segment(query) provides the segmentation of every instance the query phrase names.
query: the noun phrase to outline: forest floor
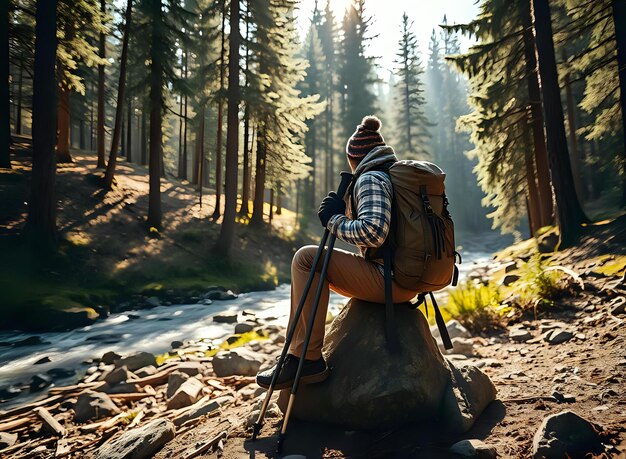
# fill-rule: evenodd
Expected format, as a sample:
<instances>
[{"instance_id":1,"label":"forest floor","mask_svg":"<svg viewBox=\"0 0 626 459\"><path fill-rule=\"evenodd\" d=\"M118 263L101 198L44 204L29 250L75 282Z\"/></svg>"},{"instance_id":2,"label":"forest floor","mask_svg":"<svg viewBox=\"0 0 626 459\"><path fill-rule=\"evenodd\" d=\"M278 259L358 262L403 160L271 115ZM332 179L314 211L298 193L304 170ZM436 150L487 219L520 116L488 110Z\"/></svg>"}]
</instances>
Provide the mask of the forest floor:
<instances>
[{"instance_id":1,"label":"forest floor","mask_svg":"<svg viewBox=\"0 0 626 459\"><path fill-rule=\"evenodd\" d=\"M289 281L291 256L307 237L294 230L296 215L286 208L279 216L274 212L271 228L267 223L258 229L242 223L238 225L229 261L217 259L211 253L219 233L220 221L209 220L215 208L215 191L205 188L202 208L199 204L199 193L194 185L169 177L161 179L163 226L161 231L149 231L145 224L148 208L148 167L120 160L116 170L116 184L110 192L102 189L103 171L96 169L96 159L92 154L73 152L74 162L57 166L56 193L58 205L58 253L48 257L39 251L31 249L21 236L26 218L30 187L30 145L24 137L14 151L13 169L0 171L0 287L7 300L2 302L3 325L29 329L54 326L60 323L83 325L121 304L125 309L140 307L151 297L161 302L183 302L215 285L238 291L272 289L280 282ZM266 204L266 222L270 207Z\"/></svg>"},{"instance_id":2,"label":"forest floor","mask_svg":"<svg viewBox=\"0 0 626 459\"><path fill-rule=\"evenodd\" d=\"M597 427L604 449L589 457L626 458L626 326L626 218L590 227L582 245L550 255L549 265L570 270L572 281L551 304L508 316L504 327L491 329L470 336L471 350L447 356L457 366L468 364L479 366L492 380L498 392L497 399L488 406L471 430L460 436L451 436L437 429L435 421L429 426L405 425L397 428L374 431L345 430L337 426L307 423L291 419L282 455L297 454L310 458L354 457L363 458L454 458L449 446L463 439L479 439L495 449L500 458L531 458L533 437L545 416L571 410ZM139 377L127 374L132 393L120 393L116 386L106 385L115 366L96 359L92 370L78 386L50 388L48 400L0 413L0 432L15 433L17 442L0 452L15 458L38 457L104 457L112 451L120 452L132 443L133 434L143 438L142 448L151 442L165 445L154 457L158 459L203 457L242 458L280 457L274 451L282 417L277 407L271 406L259 440L251 442L249 428L265 392L257 386L251 376L256 370L231 362L238 369L233 376L218 376L214 357L216 350L201 340L175 344L155 374ZM258 324L252 333L233 336L222 345L222 349L242 345L244 361L271 366L282 348L284 330L264 323L241 310L238 320ZM86 389L108 392L121 413L112 413L92 423L77 423L73 420L77 396ZM194 375L202 383L201 400L180 408L169 407L167 391L181 376L168 377L177 370ZM483 281L499 281L509 264L529 257L535 244L526 242L500 253L493 262L475 273ZM39 410L43 405L66 430L55 436ZM161 420L169 426L170 436L160 441L156 421ZM553 330L563 331L564 340L550 342Z\"/></svg>"}]
</instances>

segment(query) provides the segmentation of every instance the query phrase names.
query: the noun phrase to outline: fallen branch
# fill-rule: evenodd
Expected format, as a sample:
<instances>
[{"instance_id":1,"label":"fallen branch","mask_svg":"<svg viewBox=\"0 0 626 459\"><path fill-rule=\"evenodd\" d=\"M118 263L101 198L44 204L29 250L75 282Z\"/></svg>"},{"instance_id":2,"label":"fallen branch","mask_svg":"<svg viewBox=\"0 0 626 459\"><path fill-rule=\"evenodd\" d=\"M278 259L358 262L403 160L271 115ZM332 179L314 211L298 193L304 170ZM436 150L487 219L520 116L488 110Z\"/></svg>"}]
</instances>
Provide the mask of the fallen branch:
<instances>
[{"instance_id":1,"label":"fallen branch","mask_svg":"<svg viewBox=\"0 0 626 459\"><path fill-rule=\"evenodd\" d=\"M44 406L62 399L63 397L60 395L55 395L42 400L25 405L9 410L5 412L0 412L0 418L5 418L31 411L35 408L40 406Z\"/></svg>"},{"instance_id":2,"label":"fallen branch","mask_svg":"<svg viewBox=\"0 0 626 459\"><path fill-rule=\"evenodd\" d=\"M207 451L212 447L216 445L223 439L227 437L229 431L224 430L203 445L184 457L184 459L192 459L202 454Z\"/></svg>"}]
</instances>

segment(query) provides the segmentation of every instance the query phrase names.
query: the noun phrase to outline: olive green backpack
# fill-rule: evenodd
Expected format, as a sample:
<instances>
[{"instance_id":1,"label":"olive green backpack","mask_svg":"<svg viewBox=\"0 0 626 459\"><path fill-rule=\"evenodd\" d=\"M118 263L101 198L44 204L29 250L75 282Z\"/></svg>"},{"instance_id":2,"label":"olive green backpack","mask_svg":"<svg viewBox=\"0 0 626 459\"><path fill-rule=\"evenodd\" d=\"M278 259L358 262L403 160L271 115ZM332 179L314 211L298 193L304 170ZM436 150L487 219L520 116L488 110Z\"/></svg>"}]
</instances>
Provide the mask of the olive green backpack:
<instances>
[{"instance_id":1,"label":"olive green backpack","mask_svg":"<svg viewBox=\"0 0 626 459\"><path fill-rule=\"evenodd\" d=\"M445 348L451 349L452 345L444 320L432 293L458 281L458 269L455 264L456 259L461 260L460 255L455 250L454 225L450 214L444 185L445 173L436 165L426 161L402 160L378 166L373 170L386 173L390 177L393 187L391 228L384 245L380 248L368 250L365 255L369 260L384 259L386 307L386 332L388 344L393 351L399 348L393 324L393 305L391 297L392 268L393 278L401 287L418 292L416 308L424 301L427 316L426 294L430 296L435 312L435 317ZM355 177L348 191L350 198L357 178ZM355 216L354 199L350 199Z\"/></svg>"}]
</instances>

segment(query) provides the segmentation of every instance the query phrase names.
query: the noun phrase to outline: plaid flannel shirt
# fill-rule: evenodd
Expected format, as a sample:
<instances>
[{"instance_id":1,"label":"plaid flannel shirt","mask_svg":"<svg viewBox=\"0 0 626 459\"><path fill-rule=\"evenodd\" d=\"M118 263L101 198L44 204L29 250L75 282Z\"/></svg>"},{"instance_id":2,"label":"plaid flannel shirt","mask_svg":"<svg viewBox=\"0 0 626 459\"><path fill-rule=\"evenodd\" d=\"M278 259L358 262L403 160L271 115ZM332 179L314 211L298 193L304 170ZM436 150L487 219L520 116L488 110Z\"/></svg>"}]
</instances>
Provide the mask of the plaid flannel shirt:
<instances>
[{"instance_id":1,"label":"plaid flannel shirt","mask_svg":"<svg viewBox=\"0 0 626 459\"><path fill-rule=\"evenodd\" d=\"M352 215L352 207L348 201L347 215L334 215L329 221L327 227L332 233L345 242L357 246L363 255L366 249L370 247L374 248L382 246L390 229L391 213L393 190L390 178L384 172L376 171L365 172L357 179L354 189L355 207L357 211L357 216Z\"/></svg>"}]
</instances>

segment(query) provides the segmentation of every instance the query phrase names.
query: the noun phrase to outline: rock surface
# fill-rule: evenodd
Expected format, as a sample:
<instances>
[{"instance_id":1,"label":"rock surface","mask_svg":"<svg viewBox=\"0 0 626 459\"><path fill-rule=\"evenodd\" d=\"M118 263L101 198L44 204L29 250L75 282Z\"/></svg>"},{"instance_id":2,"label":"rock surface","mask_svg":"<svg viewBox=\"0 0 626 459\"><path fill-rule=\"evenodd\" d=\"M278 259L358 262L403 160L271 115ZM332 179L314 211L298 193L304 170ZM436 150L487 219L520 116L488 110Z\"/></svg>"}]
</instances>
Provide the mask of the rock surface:
<instances>
[{"instance_id":1,"label":"rock surface","mask_svg":"<svg viewBox=\"0 0 626 459\"><path fill-rule=\"evenodd\" d=\"M138 352L132 355L116 360L114 365L117 367L127 366L128 370L133 371L149 365L156 366L156 359L154 355L150 353L146 352Z\"/></svg>"},{"instance_id":2,"label":"rock surface","mask_svg":"<svg viewBox=\"0 0 626 459\"><path fill-rule=\"evenodd\" d=\"M583 457L590 453L598 453L603 450L598 431L590 422L570 411L564 411L544 418L533 439L533 459L560 459L566 457Z\"/></svg>"},{"instance_id":3,"label":"rock surface","mask_svg":"<svg viewBox=\"0 0 626 459\"><path fill-rule=\"evenodd\" d=\"M303 420L336 424L355 429L397 425L409 422L431 421L444 416L451 419L446 423L453 432L467 430L489 401L495 397L495 390L488 377L475 368L456 370L454 380L460 379L453 387L452 368L440 353L424 316L404 305L396 305L396 327L402 349L400 354L392 355L388 351L384 334L385 308L380 305L353 299L334 320L326 337L323 351L331 371L329 378L320 384L300 386L293 408L293 416ZM285 411L289 391L282 390L278 402L281 409ZM470 382L459 381L464 377L470 377ZM459 406L456 402L457 395L461 398Z\"/></svg>"},{"instance_id":4,"label":"rock surface","mask_svg":"<svg viewBox=\"0 0 626 459\"><path fill-rule=\"evenodd\" d=\"M199 399L203 386L202 382L197 379L192 377L185 381L168 401L167 406L168 409L177 409L192 405Z\"/></svg>"},{"instance_id":5,"label":"rock surface","mask_svg":"<svg viewBox=\"0 0 626 459\"><path fill-rule=\"evenodd\" d=\"M214 356L212 362L214 371L217 376L221 377L234 375L253 376L257 373L265 359L262 355L245 348L238 348L233 350L220 352Z\"/></svg>"},{"instance_id":6,"label":"rock surface","mask_svg":"<svg viewBox=\"0 0 626 459\"><path fill-rule=\"evenodd\" d=\"M174 438L175 434L175 426L170 420L164 419L157 419L141 427L135 428L122 434L119 438L100 447L95 454L95 459L141 459L153 457L166 443Z\"/></svg>"},{"instance_id":7,"label":"rock surface","mask_svg":"<svg viewBox=\"0 0 626 459\"><path fill-rule=\"evenodd\" d=\"M451 446L450 451L459 456L467 458L486 459L491 459L497 457L496 449L492 446L488 445L481 441L476 439L469 439L460 441Z\"/></svg>"},{"instance_id":8,"label":"rock surface","mask_svg":"<svg viewBox=\"0 0 626 459\"><path fill-rule=\"evenodd\" d=\"M86 422L90 420L95 420L115 414L119 413L119 410L109 396L103 393L90 391L80 393L74 407L75 414L74 419L75 422Z\"/></svg>"}]
</instances>

